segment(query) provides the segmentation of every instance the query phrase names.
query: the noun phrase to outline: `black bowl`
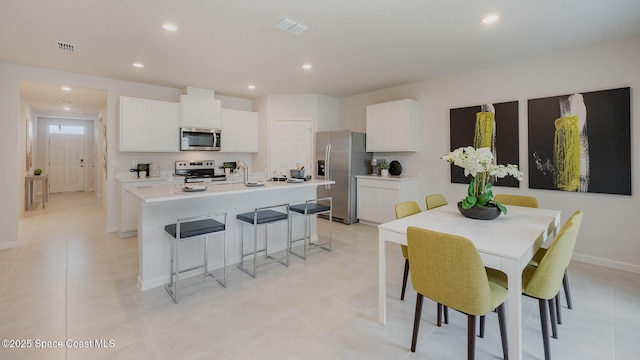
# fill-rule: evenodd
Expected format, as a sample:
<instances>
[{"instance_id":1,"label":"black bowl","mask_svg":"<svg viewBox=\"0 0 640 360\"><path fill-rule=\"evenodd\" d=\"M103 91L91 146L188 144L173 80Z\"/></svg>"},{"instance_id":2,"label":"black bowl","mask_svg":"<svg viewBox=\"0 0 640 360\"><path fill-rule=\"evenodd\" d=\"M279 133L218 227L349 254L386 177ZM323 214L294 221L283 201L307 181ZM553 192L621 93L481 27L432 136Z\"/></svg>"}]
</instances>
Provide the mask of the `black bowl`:
<instances>
[{"instance_id":1,"label":"black bowl","mask_svg":"<svg viewBox=\"0 0 640 360\"><path fill-rule=\"evenodd\" d=\"M496 207L483 207L475 206L469 209L464 209L462 206L462 202L458 202L457 206L460 213L466 217L469 218L481 220L491 220L497 218L501 213L500 209Z\"/></svg>"}]
</instances>

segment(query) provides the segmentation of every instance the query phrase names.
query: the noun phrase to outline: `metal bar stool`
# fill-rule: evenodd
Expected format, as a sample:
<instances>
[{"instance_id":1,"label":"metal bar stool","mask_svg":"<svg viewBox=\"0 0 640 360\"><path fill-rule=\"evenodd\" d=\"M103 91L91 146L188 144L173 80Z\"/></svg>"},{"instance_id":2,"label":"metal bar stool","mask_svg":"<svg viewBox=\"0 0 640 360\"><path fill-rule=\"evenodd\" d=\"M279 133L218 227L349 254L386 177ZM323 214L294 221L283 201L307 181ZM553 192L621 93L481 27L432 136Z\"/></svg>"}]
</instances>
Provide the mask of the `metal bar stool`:
<instances>
[{"instance_id":1,"label":"metal bar stool","mask_svg":"<svg viewBox=\"0 0 640 360\"><path fill-rule=\"evenodd\" d=\"M293 205L289 208L292 212L304 215L305 219L305 223L304 234L302 238L295 239L291 240L291 244L289 249L292 254L306 260L309 246L313 246L321 248L327 251L331 251L332 231L332 197L322 198L309 200L302 204ZM321 243L319 241L315 243L311 241L311 216L328 213L329 218L329 234L328 241ZM300 253L293 251L294 243L303 241L303 252Z\"/></svg>"},{"instance_id":2,"label":"metal bar stool","mask_svg":"<svg viewBox=\"0 0 640 360\"><path fill-rule=\"evenodd\" d=\"M224 244L223 267L222 278L218 277L216 281L226 288L227 247L227 234L226 230L227 216L227 212L178 219L175 224L170 224L165 226L165 231L170 236L171 244L170 282L164 287L177 305L178 301L178 286L180 278L180 274L186 272L202 268L203 270L203 275L216 278L213 273L209 272L208 265L208 236L215 233L224 233ZM184 241L200 238L204 237L203 264L198 265L185 269L180 269L180 244Z\"/></svg>"},{"instance_id":3,"label":"metal bar stool","mask_svg":"<svg viewBox=\"0 0 640 360\"><path fill-rule=\"evenodd\" d=\"M241 238L240 261L236 266L241 270L255 278L257 275L257 267L274 262L277 262L288 267L289 263L289 248L291 241L291 225L289 211L289 204L282 204L278 205L257 208L253 211L239 214L235 217L241 222ZM285 220L287 221L287 242L284 256L276 258L269 254L268 247L269 240L268 237L268 229L266 225ZM253 246L253 250L246 253L244 251L245 246L244 239L244 223L252 224L254 233ZM265 245L264 249L258 249L258 225L265 225ZM247 269L244 265L245 257L252 256L252 269ZM257 254L265 252L265 262L259 265L257 263ZM284 208L285 212L273 210L278 208Z\"/></svg>"}]
</instances>

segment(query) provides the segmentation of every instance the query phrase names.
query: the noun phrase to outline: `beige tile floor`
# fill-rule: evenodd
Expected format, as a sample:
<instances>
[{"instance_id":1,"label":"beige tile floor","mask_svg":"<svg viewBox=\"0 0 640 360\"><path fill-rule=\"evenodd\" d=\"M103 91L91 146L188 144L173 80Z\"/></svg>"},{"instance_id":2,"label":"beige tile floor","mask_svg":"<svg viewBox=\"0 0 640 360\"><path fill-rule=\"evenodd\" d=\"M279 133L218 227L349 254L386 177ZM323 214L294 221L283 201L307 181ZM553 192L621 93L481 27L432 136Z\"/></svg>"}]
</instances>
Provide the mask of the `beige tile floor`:
<instances>
[{"instance_id":1,"label":"beige tile floor","mask_svg":"<svg viewBox=\"0 0 640 360\"><path fill-rule=\"evenodd\" d=\"M340 359L462 359L466 357L466 321L463 315L452 311L450 324L438 329L435 325L435 303L425 302L417 353L409 352L416 293L409 289L405 302L399 300L403 261L398 247L389 245L389 323L384 327L377 322L377 240L375 228L357 224L349 226L335 224L333 251L314 254L305 262L294 257L289 268L277 265L263 269L256 280L230 266L229 286L224 290L213 281L184 290L179 304L175 305L162 287L142 292L136 287L137 251L136 238L120 239L117 234L105 232L105 214L92 194L52 194L46 210L35 207L19 219L20 247L0 251L0 339L31 340L31 348L0 348L0 359ZM574 262L569 270L575 309L563 309L564 323L559 328L560 340L551 339L553 359L640 359L640 275ZM543 359L543 354L536 301L525 298L523 312L524 359ZM501 352L496 316L488 316L486 338L477 340L477 359L499 359ZM114 341L111 348L78 348L95 339ZM77 341L61 348L35 349L46 342Z\"/></svg>"}]
</instances>

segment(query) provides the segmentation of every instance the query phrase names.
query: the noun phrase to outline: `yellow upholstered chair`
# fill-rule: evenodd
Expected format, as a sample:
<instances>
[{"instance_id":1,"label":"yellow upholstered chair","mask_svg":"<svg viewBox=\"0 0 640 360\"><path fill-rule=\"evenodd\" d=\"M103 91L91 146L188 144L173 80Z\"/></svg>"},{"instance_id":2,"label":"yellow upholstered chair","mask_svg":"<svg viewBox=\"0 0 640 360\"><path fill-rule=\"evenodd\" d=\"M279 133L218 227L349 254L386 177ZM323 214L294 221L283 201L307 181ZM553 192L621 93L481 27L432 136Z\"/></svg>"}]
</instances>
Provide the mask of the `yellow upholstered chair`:
<instances>
[{"instance_id":1,"label":"yellow upholstered chair","mask_svg":"<svg viewBox=\"0 0 640 360\"><path fill-rule=\"evenodd\" d=\"M494 196L494 201L498 202L505 205L510 205L536 208L540 207L537 198L529 196L518 195L504 194L498 194Z\"/></svg>"},{"instance_id":2,"label":"yellow upholstered chair","mask_svg":"<svg viewBox=\"0 0 640 360\"><path fill-rule=\"evenodd\" d=\"M539 204L537 198L529 196L505 194L495 195L494 200L505 205L511 205L527 207L538 208ZM572 309L572 302L568 278L568 274L565 272L563 279L563 286L568 309ZM529 265L538 266L539 262L544 256L547 250L546 248L540 248L534 255L532 259L529 263ZM558 324L561 324L561 314L559 296L556 300L556 306L557 320Z\"/></svg>"},{"instance_id":3,"label":"yellow upholstered chair","mask_svg":"<svg viewBox=\"0 0 640 360\"><path fill-rule=\"evenodd\" d=\"M414 201L408 201L396 204L395 209L397 219L412 215L421 212L419 205ZM401 294L401 300L404 300L410 267L408 257L408 250L406 245L401 245L402 254L405 259L403 279ZM448 308L445 306L442 312L442 306L438 304L437 324L440 326L442 321L442 315L444 312L444 323L448 325ZM438 205L433 207L445 205L447 204L442 195L438 195L445 201L438 200ZM432 208L427 207L428 210Z\"/></svg>"},{"instance_id":4,"label":"yellow upholstered chair","mask_svg":"<svg viewBox=\"0 0 640 360\"><path fill-rule=\"evenodd\" d=\"M503 356L507 358L508 351L504 303L507 297L507 289L489 280L480 256L474 244L467 238L414 227L408 227L407 232L408 250L411 267L410 271L412 283L417 295L411 351L415 352L422 308L423 298L425 296L441 304L450 307L468 315L468 359L474 359L475 351L475 324L476 316L483 316L497 308L502 340Z\"/></svg>"},{"instance_id":5,"label":"yellow upholstered chair","mask_svg":"<svg viewBox=\"0 0 640 360\"><path fill-rule=\"evenodd\" d=\"M547 302L550 307L554 306L554 298L558 294L563 283L564 274L570 262L584 212L577 210L564 225L540 261L537 267L528 265L524 270L522 276L523 294L538 299L544 350L546 360L550 360L550 355L547 312ZM504 273L487 268L487 274L490 280L506 287L507 279ZM555 325L554 312L550 310L552 327Z\"/></svg>"},{"instance_id":6,"label":"yellow upholstered chair","mask_svg":"<svg viewBox=\"0 0 640 360\"><path fill-rule=\"evenodd\" d=\"M395 209L396 213L396 219L398 219L421 212L421 210L417 203L413 201L406 201L396 205ZM425 201L427 211L438 207L449 204L442 194L432 194L426 196ZM407 246L401 245L402 254L405 259L405 263L401 296L401 300L404 300L406 285L409 274L409 264L407 252ZM445 323L447 323L449 319L445 318ZM445 317L447 314L445 309L445 311Z\"/></svg>"},{"instance_id":7,"label":"yellow upholstered chair","mask_svg":"<svg viewBox=\"0 0 640 360\"><path fill-rule=\"evenodd\" d=\"M396 219L398 219L418 213L422 211L419 206L415 201L405 201L407 202L402 202L395 205L395 209ZM406 245L401 245L402 254L405 259L403 282L401 293L401 300L405 300L404 299L409 271L409 265L407 247Z\"/></svg>"},{"instance_id":8,"label":"yellow upholstered chair","mask_svg":"<svg viewBox=\"0 0 640 360\"><path fill-rule=\"evenodd\" d=\"M441 194L432 194L426 196L425 201L426 205L426 209L429 210L442 206L447 205L448 203L445 197Z\"/></svg>"}]
</instances>

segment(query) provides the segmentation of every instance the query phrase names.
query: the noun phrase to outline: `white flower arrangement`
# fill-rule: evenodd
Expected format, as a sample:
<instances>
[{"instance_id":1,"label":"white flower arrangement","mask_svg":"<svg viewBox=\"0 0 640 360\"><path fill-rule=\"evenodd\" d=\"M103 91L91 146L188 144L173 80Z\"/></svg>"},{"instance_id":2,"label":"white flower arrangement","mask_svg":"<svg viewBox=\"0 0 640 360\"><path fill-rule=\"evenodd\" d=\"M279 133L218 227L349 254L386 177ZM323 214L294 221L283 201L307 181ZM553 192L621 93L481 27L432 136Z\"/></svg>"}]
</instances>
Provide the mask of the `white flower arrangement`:
<instances>
[{"instance_id":1,"label":"white flower arrangement","mask_svg":"<svg viewBox=\"0 0 640 360\"><path fill-rule=\"evenodd\" d=\"M493 200L491 177L502 178L508 176L512 176L519 181L523 180L523 173L519 171L517 165L493 165L494 157L489 147L477 149L470 147L462 147L442 156L441 159L445 160L455 165L463 168L465 176L471 175L472 179L469 185L467 197L462 202L462 208L467 209L475 206L486 207L494 206L499 208L505 215L507 211L503 205Z\"/></svg>"}]
</instances>

